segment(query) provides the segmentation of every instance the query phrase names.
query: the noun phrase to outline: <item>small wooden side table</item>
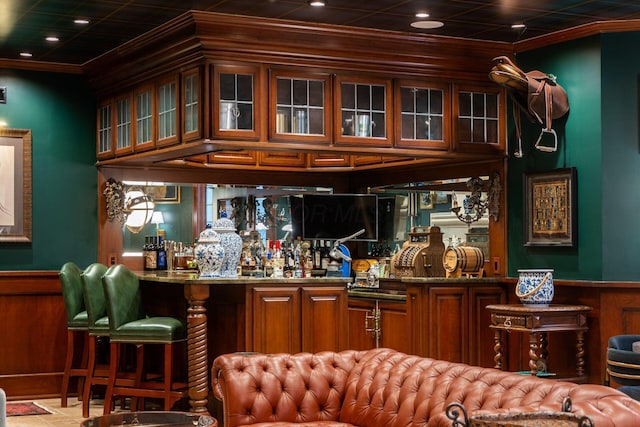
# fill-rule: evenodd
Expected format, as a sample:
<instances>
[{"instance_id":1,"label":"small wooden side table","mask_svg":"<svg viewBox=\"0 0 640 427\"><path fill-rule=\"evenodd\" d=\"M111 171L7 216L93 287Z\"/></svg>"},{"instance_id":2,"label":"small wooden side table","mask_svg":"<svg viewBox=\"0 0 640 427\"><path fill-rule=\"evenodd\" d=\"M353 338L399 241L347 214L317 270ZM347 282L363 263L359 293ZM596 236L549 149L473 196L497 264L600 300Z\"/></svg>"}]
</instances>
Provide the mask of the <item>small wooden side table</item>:
<instances>
[{"instance_id":1,"label":"small wooden side table","mask_svg":"<svg viewBox=\"0 0 640 427\"><path fill-rule=\"evenodd\" d=\"M546 372L546 361L548 354L548 348L547 333L553 332L576 331L576 373L579 381L586 379L584 364L584 335L588 329L586 325L587 314L593 308L582 305L562 305L552 304L547 307L527 306L520 304L499 304L485 306L491 314L491 327L494 331L494 353L495 368L502 369L502 339L503 331L529 333L529 367L532 376L542 372ZM540 339L538 345L538 335Z\"/></svg>"}]
</instances>

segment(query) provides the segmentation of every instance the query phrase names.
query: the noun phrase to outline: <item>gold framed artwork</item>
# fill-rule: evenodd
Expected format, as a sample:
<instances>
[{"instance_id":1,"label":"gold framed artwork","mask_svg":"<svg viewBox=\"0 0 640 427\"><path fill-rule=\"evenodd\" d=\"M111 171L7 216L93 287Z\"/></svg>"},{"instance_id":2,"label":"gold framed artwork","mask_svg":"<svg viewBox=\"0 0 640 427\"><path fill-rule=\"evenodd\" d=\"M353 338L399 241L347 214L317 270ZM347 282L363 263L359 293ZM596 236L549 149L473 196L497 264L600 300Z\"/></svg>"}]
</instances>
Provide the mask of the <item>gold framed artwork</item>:
<instances>
[{"instance_id":1,"label":"gold framed artwork","mask_svg":"<svg viewBox=\"0 0 640 427\"><path fill-rule=\"evenodd\" d=\"M419 205L420 209L424 210L429 209L433 209L434 205L434 203L435 193L431 192L425 192L423 193L419 193L420 195L420 200Z\"/></svg>"},{"instance_id":2,"label":"gold framed artwork","mask_svg":"<svg viewBox=\"0 0 640 427\"><path fill-rule=\"evenodd\" d=\"M30 130L22 129L10 129L0 128L0 242L32 242L32 171L31 160L32 135Z\"/></svg>"},{"instance_id":3,"label":"gold framed artwork","mask_svg":"<svg viewBox=\"0 0 640 427\"><path fill-rule=\"evenodd\" d=\"M577 173L575 168L565 168L545 172L525 173L524 180L524 192L525 196L524 207L524 233L525 237L524 246L534 246L575 247L577 239Z\"/></svg>"},{"instance_id":4,"label":"gold framed artwork","mask_svg":"<svg viewBox=\"0 0 640 427\"><path fill-rule=\"evenodd\" d=\"M180 204L180 185L156 185L154 186L145 186L143 190L147 195L151 197L156 204Z\"/></svg>"}]
</instances>

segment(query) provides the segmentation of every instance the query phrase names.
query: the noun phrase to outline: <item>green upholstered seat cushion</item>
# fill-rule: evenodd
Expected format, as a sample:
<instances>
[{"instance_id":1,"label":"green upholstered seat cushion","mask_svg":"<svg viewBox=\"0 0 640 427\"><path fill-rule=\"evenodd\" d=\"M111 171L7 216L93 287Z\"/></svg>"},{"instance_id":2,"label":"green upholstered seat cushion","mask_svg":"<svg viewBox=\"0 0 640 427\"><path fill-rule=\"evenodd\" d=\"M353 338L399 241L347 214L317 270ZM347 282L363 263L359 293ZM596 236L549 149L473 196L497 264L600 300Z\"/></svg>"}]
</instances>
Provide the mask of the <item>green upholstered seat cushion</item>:
<instances>
[{"instance_id":1,"label":"green upholstered seat cushion","mask_svg":"<svg viewBox=\"0 0 640 427\"><path fill-rule=\"evenodd\" d=\"M125 323L116 329L110 332L110 339L112 342L151 343L167 343L186 340L187 334L186 325L182 320L171 317L150 317Z\"/></svg>"},{"instance_id":2,"label":"green upholstered seat cushion","mask_svg":"<svg viewBox=\"0 0 640 427\"><path fill-rule=\"evenodd\" d=\"M82 311L77 313L73 318L67 321L67 325L68 329L77 330L86 330L88 325L88 316L87 311Z\"/></svg>"},{"instance_id":3,"label":"green upholstered seat cushion","mask_svg":"<svg viewBox=\"0 0 640 427\"><path fill-rule=\"evenodd\" d=\"M94 325L89 325L89 334L99 336L109 336L109 320L107 316L104 316L96 321Z\"/></svg>"}]
</instances>

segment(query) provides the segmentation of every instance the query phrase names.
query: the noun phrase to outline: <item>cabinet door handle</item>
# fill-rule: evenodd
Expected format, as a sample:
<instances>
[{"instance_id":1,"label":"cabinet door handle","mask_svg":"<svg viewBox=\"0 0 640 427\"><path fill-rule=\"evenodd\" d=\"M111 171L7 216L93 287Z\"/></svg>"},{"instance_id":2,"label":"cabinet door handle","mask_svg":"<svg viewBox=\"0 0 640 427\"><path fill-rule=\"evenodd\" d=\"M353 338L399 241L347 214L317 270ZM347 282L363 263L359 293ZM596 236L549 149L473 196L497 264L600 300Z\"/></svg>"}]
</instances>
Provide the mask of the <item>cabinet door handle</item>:
<instances>
[{"instance_id":1,"label":"cabinet door handle","mask_svg":"<svg viewBox=\"0 0 640 427\"><path fill-rule=\"evenodd\" d=\"M375 347L378 348L380 344L381 328L381 312L379 308L379 303L376 299L374 308L369 313L365 315L365 331L370 333L374 336L375 342ZM373 320L373 325L371 328L369 325L369 320Z\"/></svg>"}]
</instances>

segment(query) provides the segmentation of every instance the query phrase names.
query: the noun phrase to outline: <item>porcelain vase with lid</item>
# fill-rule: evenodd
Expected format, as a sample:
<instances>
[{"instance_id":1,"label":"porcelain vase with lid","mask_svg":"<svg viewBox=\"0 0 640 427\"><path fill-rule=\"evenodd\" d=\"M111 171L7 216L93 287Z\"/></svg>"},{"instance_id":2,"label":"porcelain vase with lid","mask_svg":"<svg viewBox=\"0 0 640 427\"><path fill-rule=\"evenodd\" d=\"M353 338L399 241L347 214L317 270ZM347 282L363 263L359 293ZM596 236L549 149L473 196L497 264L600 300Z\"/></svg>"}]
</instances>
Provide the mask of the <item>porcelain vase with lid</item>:
<instances>
[{"instance_id":1,"label":"porcelain vase with lid","mask_svg":"<svg viewBox=\"0 0 640 427\"><path fill-rule=\"evenodd\" d=\"M230 219L226 217L226 213L222 212L219 219L214 221L212 229L218 233L220 239L220 243L224 249L224 256L220 272L220 277L230 278L237 277L237 268L239 264L242 252L243 242L241 237L237 234L234 222Z\"/></svg>"},{"instance_id":2,"label":"porcelain vase with lid","mask_svg":"<svg viewBox=\"0 0 640 427\"><path fill-rule=\"evenodd\" d=\"M205 278L216 277L220 277L220 271L224 257L224 248L220 243L220 238L217 232L209 227L201 232L196 246L194 252L195 259L200 272L199 276Z\"/></svg>"}]
</instances>

